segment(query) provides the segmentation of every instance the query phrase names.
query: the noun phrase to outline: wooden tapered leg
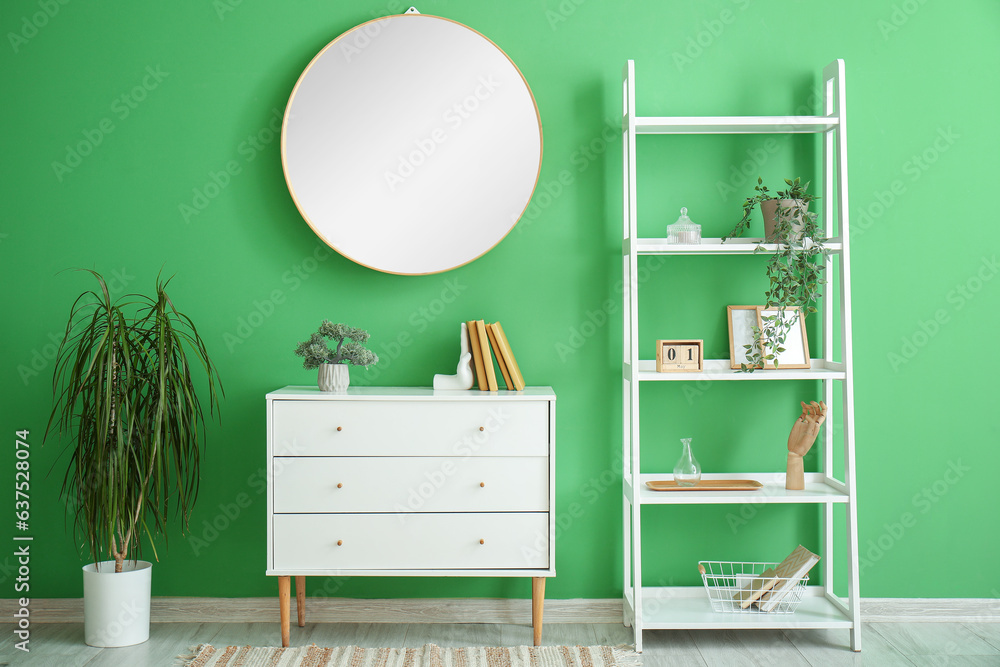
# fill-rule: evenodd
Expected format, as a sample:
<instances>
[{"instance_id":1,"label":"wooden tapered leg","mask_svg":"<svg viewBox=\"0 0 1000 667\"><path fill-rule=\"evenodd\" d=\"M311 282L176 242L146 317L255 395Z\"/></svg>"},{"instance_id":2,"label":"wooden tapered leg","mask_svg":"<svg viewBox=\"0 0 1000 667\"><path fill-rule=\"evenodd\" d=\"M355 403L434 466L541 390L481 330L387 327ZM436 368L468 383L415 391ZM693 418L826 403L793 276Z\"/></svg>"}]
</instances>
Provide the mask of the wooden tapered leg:
<instances>
[{"instance_id":1,"label":"wooden tapered leg","mask_svg":"<svg viewBox=\"0 0 1000 667\"><path fill-rule=\"evenodd\" d=\"M545 577L532 577L532 614L533 636L534 645L538 647L541 643L543 616L545 581Z\"/></svg>"},{"instance_id":2,"label":"wooden tapered leg","mask_svg":"<svg viewBox=\"0 0 1000 667\"><path fill-rule=\"evenodd\" d=\"M299 627L305 627L305 597L306 593L305 584L305 576L296 576L295 579L296 597L297 603L297 618Z\"/></svg>"},{"instance_id":3,"label":"wooden tapered leg","mask_svg":"<svg viewBox=\"0 0 1000 667\"><path fill-rule=\"evenodd\" d=\"M291 584L289 576L279 576L279 599L282 647L288 647L290 642L290 590Z\"/></svg>"}]
</instances>

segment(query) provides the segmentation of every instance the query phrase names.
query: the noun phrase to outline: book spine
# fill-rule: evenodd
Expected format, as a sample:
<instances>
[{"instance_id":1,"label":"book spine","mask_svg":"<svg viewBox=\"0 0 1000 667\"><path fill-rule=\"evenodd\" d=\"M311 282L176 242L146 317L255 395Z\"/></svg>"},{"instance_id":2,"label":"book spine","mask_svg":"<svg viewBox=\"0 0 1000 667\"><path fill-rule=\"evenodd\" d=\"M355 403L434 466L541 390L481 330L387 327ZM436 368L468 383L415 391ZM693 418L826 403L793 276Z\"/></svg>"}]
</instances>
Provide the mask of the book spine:
<instances>
[{"instance_id":1,"label":"book spine","mask_svg":"<svg viewBox=\"0 0 1000 667\"><path fill-rule=\"evenodd\" d=\"M499 389L493 364L492 356L490 350L489 342L484 320L477 320L476 324L483 360L488 389L495 392Z\"/></svg>"},{"instance_id":2,"label":"book spine","mask_svg":"<svg viewBox=\"0 0 1000 667\"><path fill-rule=\"evenodd\" d=\"M470 349L472 353L476 379L479 389L484 391L488 389L479 336L476 321L468 321L467 326L470 342Z\"/></svg>"},{"instance_id":3,"label":"book spine","mask_svg":"<svg viewBox=\"0 0 1000 667\"><path fill-rule=\"evenodd\" d=\"M501 345L497 337L495 324L487 324L486 328L491 346L498 363L505 385L508 390L513 390L514 388L509 371L507 361Z\"/></svg>"}]
</instances>

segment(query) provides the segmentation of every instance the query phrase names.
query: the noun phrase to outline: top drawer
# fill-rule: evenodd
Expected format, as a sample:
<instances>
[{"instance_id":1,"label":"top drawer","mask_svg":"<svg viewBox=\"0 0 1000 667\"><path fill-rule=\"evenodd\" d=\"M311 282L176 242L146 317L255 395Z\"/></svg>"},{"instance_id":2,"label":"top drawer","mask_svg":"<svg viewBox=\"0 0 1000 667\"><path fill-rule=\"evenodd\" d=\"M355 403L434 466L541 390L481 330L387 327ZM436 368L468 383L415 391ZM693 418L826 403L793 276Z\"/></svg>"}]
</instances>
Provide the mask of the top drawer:
<instances>
[{"instance_id":1,"label":"top drawer","mask_svg":"<svg viewBox=\"0 0 1000 667\"><path fill-rule=\"evenodd\" d=\"M548 454L548 401L361 401L273 400L272 428L273 456L544 456Z\"/></svg>"}]
</instances>

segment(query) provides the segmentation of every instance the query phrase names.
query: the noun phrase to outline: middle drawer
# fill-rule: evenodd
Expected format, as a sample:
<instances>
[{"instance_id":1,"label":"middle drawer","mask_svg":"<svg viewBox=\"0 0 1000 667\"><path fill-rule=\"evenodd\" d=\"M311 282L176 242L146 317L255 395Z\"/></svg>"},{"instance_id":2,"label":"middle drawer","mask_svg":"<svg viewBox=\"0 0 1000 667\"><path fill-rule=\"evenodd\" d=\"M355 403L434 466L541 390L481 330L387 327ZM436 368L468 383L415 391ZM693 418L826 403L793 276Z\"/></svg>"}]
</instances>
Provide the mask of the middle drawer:
<instances>
[{"instance_id":1,"label":"middle drawer","mask_svg":"<svg viewBox=\"0 0 1000 667\"><path fill-rule=\"evenodd\" d=\"M548 457L273 457L274 513L345 512L438 512L461 511L548 511Z\"/></svg>"}]
</instances>

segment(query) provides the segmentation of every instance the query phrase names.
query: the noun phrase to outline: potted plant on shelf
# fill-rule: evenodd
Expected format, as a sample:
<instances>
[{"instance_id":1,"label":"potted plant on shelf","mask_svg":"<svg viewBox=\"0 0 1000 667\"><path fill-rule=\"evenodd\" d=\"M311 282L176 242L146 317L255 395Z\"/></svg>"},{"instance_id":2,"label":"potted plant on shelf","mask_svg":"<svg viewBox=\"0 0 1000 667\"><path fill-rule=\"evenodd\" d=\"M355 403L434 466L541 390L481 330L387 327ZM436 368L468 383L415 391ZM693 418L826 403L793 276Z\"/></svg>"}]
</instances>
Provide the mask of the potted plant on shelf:
<instances>
[{"instance_id":1,"label":"potted plant on shelf","mask_svg":"<svg viewBox=\"0 0 1000 667\"><path fill-rule=\"evenodd\" d=\"M743 203L744 215L736 226L722 241L741 236L750 226L749 219L754 207L759 204L765 219L765 241L776 244L765 269L768 285L765 295L765 309L776 312L761 317L761 327L753 327L753 341L745 346L747 363L741 364L741 371L752 372L768 363L778 366L778 356L785 351L783 345L792 327L798 325L797 317L786 317L785 313L799 307L802 318L817 311L816 305L822 295L822 285L827 282L824 276L825 260L829 254L823 230L818 227L816 214L808 211L809 202L820 197L806 193L809 182L802 185L799 178L785 180L788 188L772 196L759 177L755 194ZM755 247L755 254L767 250L762 244Z\"/></svg>"},{"instance_id":2,"label":"potted plant on shelf","mask_svg":"<svg viewBox=\"0 0 1000 667\"><path fill-rule=\"evenodd\" d=\"M779 243L783 243L790 239L797 239L803 237L802 226L804 222L803 218L808 214L809 203L820 197L807 192L809 181L802 185L799 177L784 180L788 188L772 194L759 176L755 190L757 194L747 198L743 204L743 217L732 231L723 240L739 236L750 228L752 212L759 204L764 221L765 241ZM791 223L783 226L785 233L779 233L777 222L779 218Z\"/></svg>"},{"instance_id":3,"label":"potted plant on shelf","mask_svg":"<svg viewBox=\"0 0 1000 667\"><path fill-rule=\"evenodd\" d=\"M130 294L113 302L103 276L89 269L101 289L83 293L72 305L64 337L57 353L53 376L53 409L44 435L69 433L71 457L62 487L68 509L74 513L74 533L83 533L94 562L84 567L84 631L86 644L104 647L133 645L148 640L151 563L140 560L142 533L148 536L156 558L153 534L163 532L170 510L180 517L185 530L199 490L200 447L204 445L205 417L195 385L195 375L202 376L211 416L218 406L216 370L192 321L176 309L158 277L154 297ZM105 555L114 560L99 561Z\"/></svg>"},{"instance_id":4,"label":"potted plant on shelf","mask_svg":"<svg viewBox=\"0 0 1000 667\"><path fill-rule=\"evenodd\" d=\"M330 392L344 392L350 384L347 363L366 367L378 363L378 355L364 347L364 343L369 339L369 332L342 324L333 324L328 320L324 320L316 333L312 334L308 340L299 343L295 350L296 355L304 358L303 368L309 370L318 368L318 385L321 391ZM325 339L338 341L335 349L330 349Z\"/></svg>"}]
</instances>

